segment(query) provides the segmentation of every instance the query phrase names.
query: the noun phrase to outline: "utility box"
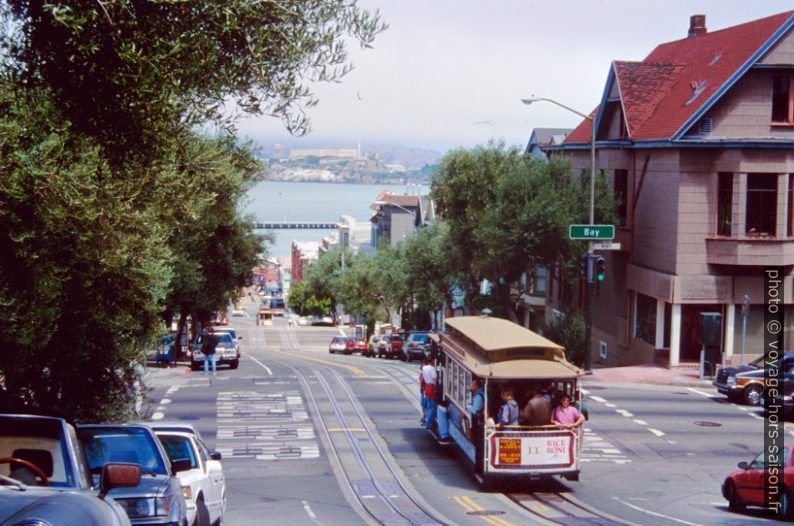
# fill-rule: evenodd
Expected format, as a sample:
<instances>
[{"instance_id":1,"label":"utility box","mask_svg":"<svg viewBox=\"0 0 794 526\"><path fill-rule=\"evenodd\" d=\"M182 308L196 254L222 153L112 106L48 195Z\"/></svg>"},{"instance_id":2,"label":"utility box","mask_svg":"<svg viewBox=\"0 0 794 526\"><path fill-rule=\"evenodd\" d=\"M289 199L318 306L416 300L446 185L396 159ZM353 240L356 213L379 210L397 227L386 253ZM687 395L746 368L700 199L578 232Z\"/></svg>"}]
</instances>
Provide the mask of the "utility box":
<instances>
[{"instance_id":1,"label":"utility box","mask_svg":"<svg viewBox=\"0 0 794 526\"><path fill-rule=\"evenodd\" d=\"M715 375L717 364L720 363L722 340L722 315L718 312L701 312L699 318L699 342L703 347L703 360L701 377L704 373L708 375Z\"/></svg>"}]
</instances>

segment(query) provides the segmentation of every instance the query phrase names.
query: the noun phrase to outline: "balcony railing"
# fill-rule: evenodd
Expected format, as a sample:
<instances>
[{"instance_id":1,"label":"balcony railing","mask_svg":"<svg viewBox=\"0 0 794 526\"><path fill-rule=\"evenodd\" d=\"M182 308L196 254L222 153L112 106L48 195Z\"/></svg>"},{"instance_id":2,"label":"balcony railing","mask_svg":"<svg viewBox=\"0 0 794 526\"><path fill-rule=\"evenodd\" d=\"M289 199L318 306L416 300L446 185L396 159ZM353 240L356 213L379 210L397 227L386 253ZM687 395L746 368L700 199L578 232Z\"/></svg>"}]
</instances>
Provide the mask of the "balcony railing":
<instances>
[{"instance_id":1,"label":"balcony railing","mask_svg":"<svg viewBox=\"0 0 794 526\"><path fill-rule=\"evenodd\" d=\"M780 238L772 237L743 237L739 238L719 237L706 238L707 256L707 262L711 264L745 266L777 266L794 265L794 238L784 237Z\"/></svg>"}]
</instances>

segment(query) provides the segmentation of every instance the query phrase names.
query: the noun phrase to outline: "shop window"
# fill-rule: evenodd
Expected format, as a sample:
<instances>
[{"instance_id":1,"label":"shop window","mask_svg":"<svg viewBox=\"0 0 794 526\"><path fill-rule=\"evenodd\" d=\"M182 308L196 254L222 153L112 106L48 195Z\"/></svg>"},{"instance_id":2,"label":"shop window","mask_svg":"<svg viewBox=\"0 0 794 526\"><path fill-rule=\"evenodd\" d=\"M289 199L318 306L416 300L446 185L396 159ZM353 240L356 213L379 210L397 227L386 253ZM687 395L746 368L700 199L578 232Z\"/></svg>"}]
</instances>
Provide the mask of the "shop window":
<instances>
[{"instance_id":1,"label":"shop window","mask_svg":"<svg viewBox=\"0 0 794 526\"><path fill-rule=\"evenodd\" d=\"M747 181L746 226L746 235L753 237L776 237L777 182L777 175L771 174L748 174Z\"/></svg>"},{"instance_id":2,"label":"shop window","mask_svg":"<svg viewBox=\"0 0 794 526\"><path fill-rule=\"evenodd\" d=\"M626 226L627 222L627 206L628 184L628 171L623 169L614 170L614 180L613 189L615 197L619 200L618 210L619 226Z\"/></svg>"},{"instance_id":3,"label":"shop window","mask_svg":"<svg viewBox=\"0 0 794 526\"><path fill-rule=\"evenodd\" d=\"M655 345L656 321L656 311L657 303L654 298L639 293L635 293L634 338L642 340L652 345Z\"/></svg>"},{"instance_id":4,"label":"shop window","mask_svg":"<svg viewBox=\"0 0 794 526\"><path fill-rule=\"evenodd\" d=\"M794 124L794 84L792 76L781 76L773 78L772 111L772 124L779 124L790 125Z\"/></svg>"},{"instance_id":5,"label":"shop window","mask_svg":"<svg viewBox=\"0 0 794 526\"><path fill-rule=\"evenodd\" d=\"M724 236L731 236L732 214L733 192L733 173L718 173L718 198L717 235Z\"/></svg>"}]
</instances>

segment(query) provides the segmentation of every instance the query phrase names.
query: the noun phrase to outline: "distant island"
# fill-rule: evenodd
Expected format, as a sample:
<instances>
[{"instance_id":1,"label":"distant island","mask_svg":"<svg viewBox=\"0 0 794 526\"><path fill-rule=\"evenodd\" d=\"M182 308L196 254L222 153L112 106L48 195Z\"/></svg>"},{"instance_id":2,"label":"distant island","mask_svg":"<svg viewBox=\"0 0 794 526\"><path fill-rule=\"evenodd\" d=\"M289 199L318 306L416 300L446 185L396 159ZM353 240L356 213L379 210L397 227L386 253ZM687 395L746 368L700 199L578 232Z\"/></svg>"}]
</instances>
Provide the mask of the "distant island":
<instances>
[{"instance_id":1,"label":"distant island","mask_svg":"<svg viewBox=\"0 0 794 526\"><path fill-rule=\"evenodd\" d=\"M379 184L400 184L426 182L430 179L430 175L437 167L441 155L435 152L402 146L387 145L371 146L364 152L360 146L356 148L296 148L288 150L276 144L262 159L265 166L267 180L276 181L323 182L340 183Z\"/></svg>"}]
</instances>

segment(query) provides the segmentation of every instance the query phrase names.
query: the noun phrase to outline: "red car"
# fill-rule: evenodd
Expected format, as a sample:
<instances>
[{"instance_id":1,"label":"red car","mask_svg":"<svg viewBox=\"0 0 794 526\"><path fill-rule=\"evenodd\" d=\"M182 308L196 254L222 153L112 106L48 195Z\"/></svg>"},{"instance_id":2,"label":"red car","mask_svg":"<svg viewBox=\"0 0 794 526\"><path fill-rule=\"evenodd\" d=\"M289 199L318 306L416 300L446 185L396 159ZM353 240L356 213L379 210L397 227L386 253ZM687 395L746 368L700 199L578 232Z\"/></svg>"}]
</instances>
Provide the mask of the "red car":
<instances>
[{"instance_id":1,"label":"red car","mask_svg":"<svg viewBox=\"0 0 794 526\"><path fill-rule=\"evenodd\" d=\"M361 355L365 355L369 352L369 347L368 343L365 339L361 338L362 339L357 339L355 343L355 350L361 354Z\"/></svg>"},{"instance_id":2,"label":"red car","mask_svg":"<svg viewBox=\"0 0 794 526\"><path fill-rule=\"evenodd\" d=\"M722 494L729 502L729 506L732 511L741 511L747 506L764 506L764 454L760 453L751 463L742 462L737 465L740 469L729 474L722 486ZM792 499L794 499L794 445L786 444L781 449L783 467L783 490L779 498L781 506L781 516L790 519L794 518L794 509L792 509Z\"/></svg>"}]
</instances>

